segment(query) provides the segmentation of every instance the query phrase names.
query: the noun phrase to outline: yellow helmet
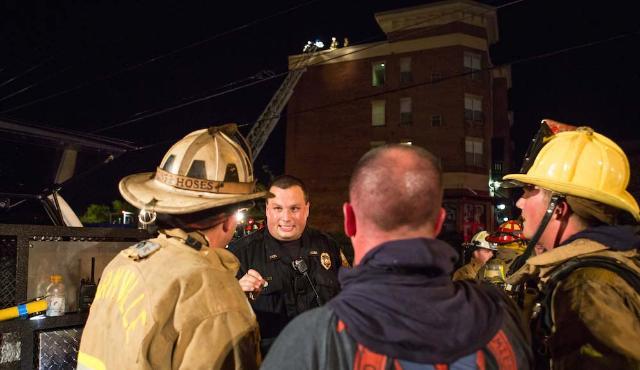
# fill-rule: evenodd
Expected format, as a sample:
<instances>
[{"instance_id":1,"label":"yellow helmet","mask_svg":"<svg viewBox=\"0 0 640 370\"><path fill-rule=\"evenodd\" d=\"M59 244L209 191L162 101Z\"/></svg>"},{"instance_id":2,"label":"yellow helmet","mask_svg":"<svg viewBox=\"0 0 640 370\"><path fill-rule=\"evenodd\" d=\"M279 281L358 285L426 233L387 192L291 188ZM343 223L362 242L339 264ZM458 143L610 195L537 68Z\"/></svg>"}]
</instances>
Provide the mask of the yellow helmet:
<instances>
[{"instance_id":1,"label":"yellow helmet","mask_svg":"<svg viewBox=\"0 0 640 370\"><path fill-rule=\"evenodd\" d=\"M192 132L172 146L166 154L155 172L136 174L125 177L119 182L119 189L124 199L138 208L165 214L186 214L237 203L266 196L266 192L258 192L255 188L250 150L247 142L239 133L235 123Z\"/></svg>"},{"instance_id":2,"label":"yellow helmet","mask_svg":"<svg viewBox=\"0 0 640 370\"><path fill-rule=\"evenodd\" d=\"M537 155L533 164L526 174L510 174L505 176L503 180L515 180L519 182L534 185L566 195L571 195L595 201L630 213L636 220L640 222L640 209L637 202L631 194L626 191L630 176L630 169L628 160L622 149L608 138L595 132L590 127L580 127L573 131L560 132L552 136Z\"/></svg>"}]
</instances>

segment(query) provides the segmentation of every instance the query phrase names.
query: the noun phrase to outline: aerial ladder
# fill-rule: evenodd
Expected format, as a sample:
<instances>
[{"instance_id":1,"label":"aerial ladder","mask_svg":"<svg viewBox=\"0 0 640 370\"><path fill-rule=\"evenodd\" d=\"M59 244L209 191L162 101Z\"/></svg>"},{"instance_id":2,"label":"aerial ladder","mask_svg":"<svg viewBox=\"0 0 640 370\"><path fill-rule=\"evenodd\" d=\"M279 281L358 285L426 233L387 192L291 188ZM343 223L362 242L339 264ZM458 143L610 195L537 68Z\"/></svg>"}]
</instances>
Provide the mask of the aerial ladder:
<instances>
[{"instance_id":1,"label":"aerial ladder","mask_svg":"<svg viewBox=\"0 0 640 370\"><path fill-rule=\"evenodd\" d=\"M247 137L252 153L252 162L256 159L281 116L282 111L288 102L299 80L306 70L309 61L323 45L317 42L313 44L309 42L305 47L301 56L294 67L290 70L283 82L271 99L269 103L250 130Z\"/></svg>"}]
</instances>

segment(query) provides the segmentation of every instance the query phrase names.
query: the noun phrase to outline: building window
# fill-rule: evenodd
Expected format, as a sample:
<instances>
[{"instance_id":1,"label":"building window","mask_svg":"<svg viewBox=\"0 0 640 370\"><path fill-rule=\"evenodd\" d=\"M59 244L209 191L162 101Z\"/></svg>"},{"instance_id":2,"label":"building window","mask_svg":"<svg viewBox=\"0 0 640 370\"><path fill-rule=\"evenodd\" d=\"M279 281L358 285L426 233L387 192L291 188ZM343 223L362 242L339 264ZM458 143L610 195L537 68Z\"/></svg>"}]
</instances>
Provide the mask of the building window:
<instances>
[{"instance_id":1,"label":"building window","mask_svg":"<svg viewBox=\"0 0 640 370\"><path fill-rule=\"evenodd\" d=\"M410 139L401 139L400 144L401 145L411 146L412 144L412 140Z\"/></svg>"},{"instance_id":2,"label":"building window","mask_svg":"<svg viewBox=\"0 0 640 370\"><path fill-rule=\"evenodd\" d=\"M480 72L482 68L481 59L482 58L480 54L465 52L464 55L464 64L465 72L468 73L469 78L476 79L480 78Z\"/></svg>"},{"instance_id":3,"label":"building window","mask_svg":"<svg viewBox=\"0 0 640 370\"><path fill-rule=\"evenodd\" d=\"M378 62L374 62L372 65L372 86L383 86L385 83L385 63L384 61L380 61Z\"/></svg>"},{"instance_id":4,"label":"building window","mask_svg":"<svg viewBox=\"0 0 640 370\"><path fill-rule=\"evenodd\" d=\"M400 124L403 125L410 125L412 122L412 100L410 97L400 98Z\"/></svg>"},{"instance_id":5,"label":"building window","mask_svg":"<svg viewBox=\"0 0 640 370\"><path fill-rule=\"evenodd\" d=\"M384 141L370 141L370 148L375 148L386 144L386 142Z\"/></svg>"},{"instance_id":6,"label":"building window","mask_svg":"<svg viewBox=\"0 0 640 370\"><path fill-rule=\"evenodd\" d=\"M374 100L371 104L372 126L385 126L385 108L386 100Z\"/></svg>"},{"instance_id":7,"label":"building window","mask_svg":"<svg viewBox=\"0 0 640 370\"><path fill-rule=\"evenodd\" d=\"M439 127L443 126L442 116L440 115L432 115L431 118L431 126L434 127Z\"/></svg>"},{"instance_id":8,"label":"building window","mask_svg":"<svg viewBox=\"0 0 640 370\"><path fill-rule=\"evenodd\" d=\"M483 139L475 137L465 137L465 162L467 166L483 167Z\"/></svg>"},{"instance_id":9,"label":"building window","mask_svg":"<svg viewBox=\"0 0 640 370\"><path fill-rule=\"evenodd\" d=\"M411 60L411 58L409 57L405 57L400 59L400 82L403 83L408 83L412 82Z\"/></svg>"},{"instance_id":10,"label":"building window","mask_svg":"<svg viewBox=\"0 0 640 370\"><path fill-rule=\"evenodd\" d=\"M464 114L465 120L470 121L483 121L482 102L482 98L478 96L471 95L465 94L465 110Z\"/></svg>"}]
</instances>

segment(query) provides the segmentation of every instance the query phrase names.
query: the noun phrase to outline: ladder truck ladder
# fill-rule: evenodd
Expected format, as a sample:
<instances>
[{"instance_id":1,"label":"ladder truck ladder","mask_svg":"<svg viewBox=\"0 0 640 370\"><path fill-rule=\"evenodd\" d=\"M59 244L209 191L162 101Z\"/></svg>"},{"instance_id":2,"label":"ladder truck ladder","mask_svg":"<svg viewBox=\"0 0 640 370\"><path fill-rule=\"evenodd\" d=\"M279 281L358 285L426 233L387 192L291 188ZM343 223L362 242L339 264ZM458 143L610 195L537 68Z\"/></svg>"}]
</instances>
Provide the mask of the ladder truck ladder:
<instances>
[{"instance_id":1,"label":"ladder truck ladder","mask_svg":"<svg viewBox=\"0 0 640 370\"><path fill-rule=\"evenodd\" d=\"M318 48L316 45L308 45L296 65L288 74L272 98L251 129L247 136L247 140L251 148L252 154L252 161L255 161L281 116L282 111L288 102L298 82L302 75L306 70L307 63L316 52Z\"/></svg>"}]
</instances>

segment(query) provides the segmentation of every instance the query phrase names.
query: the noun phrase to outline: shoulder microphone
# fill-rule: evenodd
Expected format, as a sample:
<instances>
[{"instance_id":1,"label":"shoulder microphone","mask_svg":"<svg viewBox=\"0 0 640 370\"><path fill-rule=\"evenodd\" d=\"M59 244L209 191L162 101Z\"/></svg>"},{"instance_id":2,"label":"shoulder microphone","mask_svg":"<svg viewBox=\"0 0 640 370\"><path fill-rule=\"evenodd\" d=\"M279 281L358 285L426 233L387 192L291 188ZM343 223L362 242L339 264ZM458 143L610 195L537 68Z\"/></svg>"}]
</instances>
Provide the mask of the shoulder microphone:
<instances>
[{"instance_id":1,"label":"shoulder microphone","mask_svg":"<svg viewBox=\"0 0 640 370\"><path fill-rule=\"evenodd\" d=\"M311 288L312 288L317 300L318 306L321 306L322 304L321 300L313 282L309 276L308 273L308 266L304 260L304 259L300 258L299 259L293 260L292 263L293 269L298 272L302 274L306 277L310 284Z\"/></svg>"}]
</instances>

